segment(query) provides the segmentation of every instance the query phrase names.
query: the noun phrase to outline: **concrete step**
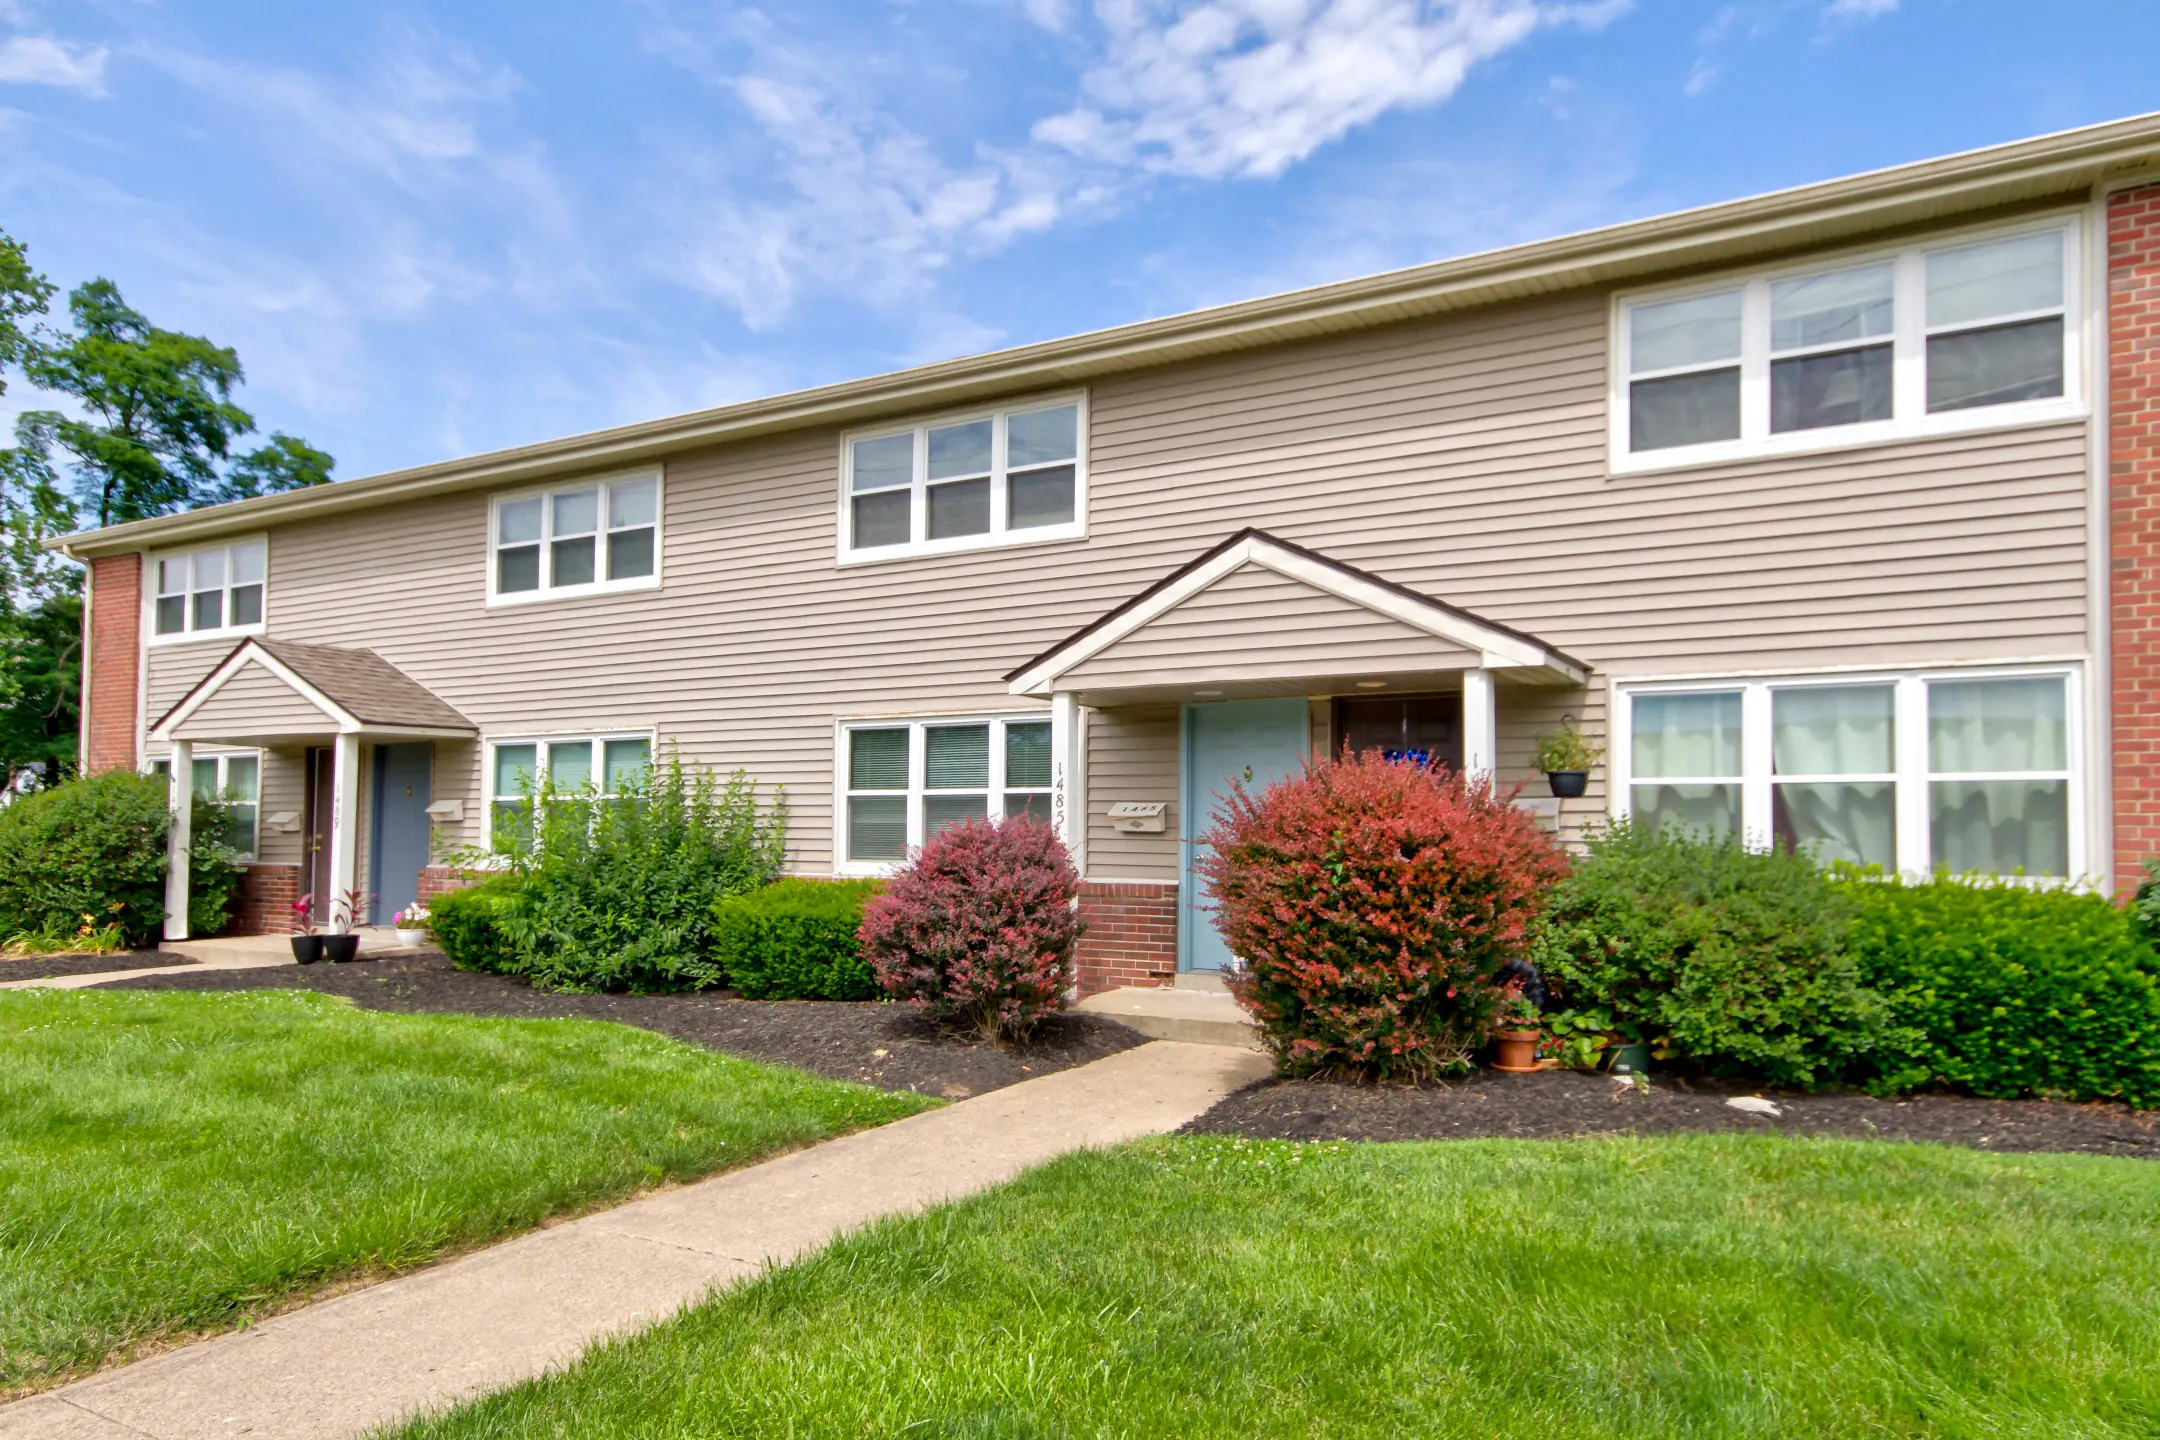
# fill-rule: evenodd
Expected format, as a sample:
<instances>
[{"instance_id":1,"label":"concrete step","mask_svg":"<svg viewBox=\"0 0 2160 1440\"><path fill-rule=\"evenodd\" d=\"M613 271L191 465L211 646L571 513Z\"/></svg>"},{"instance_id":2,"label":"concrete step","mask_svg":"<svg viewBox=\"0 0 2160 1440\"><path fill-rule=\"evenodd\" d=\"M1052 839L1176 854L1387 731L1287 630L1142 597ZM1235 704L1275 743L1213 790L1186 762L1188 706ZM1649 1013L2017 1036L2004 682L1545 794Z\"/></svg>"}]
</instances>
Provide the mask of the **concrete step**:
<instances>
[{"instance_id":1,"label":"concrete step","mask_svg":"<svg viewBox=\"0 0 2160 1440\"><path fill-rule=\"evenodd\" d=\"M1261 1049L1256 1024L1226 991L1188 988L1182 984L1174 988L1126 987L1088 997L1076 1006L1079 1010L1113 1019L1153 1038L1248 1049Z\"/></svg>"}]
</instances>

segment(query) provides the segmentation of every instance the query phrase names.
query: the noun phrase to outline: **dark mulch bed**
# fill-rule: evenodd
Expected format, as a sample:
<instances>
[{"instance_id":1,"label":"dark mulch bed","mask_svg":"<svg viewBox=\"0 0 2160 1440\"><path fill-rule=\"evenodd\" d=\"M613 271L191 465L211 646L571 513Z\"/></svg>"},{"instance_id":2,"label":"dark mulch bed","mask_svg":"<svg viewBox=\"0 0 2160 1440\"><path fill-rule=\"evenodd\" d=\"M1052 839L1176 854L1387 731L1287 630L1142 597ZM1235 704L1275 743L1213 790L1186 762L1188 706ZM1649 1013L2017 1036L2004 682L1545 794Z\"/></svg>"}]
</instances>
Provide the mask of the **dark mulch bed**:
<instances>
[{"instance_id":1,"label":"dark mulch bed","mask_svg":"<svg viewBox=\"0 0 2160 1440\"><path fill-rule=\"evenodd\" d=\"M373 961L139 977L98 988L228 991L267 988L304 988L344 996L370 1009L519 1018L591 1018L630 1024L706 1047L883 1088L959 1098L1083 1064L1144 1043L1146 1036L1095 1015L1062 1015L1043 1023L1024 1046L1002 1046L939 1031L907 1007L884 1003L750 1001L725 991L669 995L572 995L536 990L517 978L457 971L440 952L398 952Z\"/></svg>"},{"instance_id":2,"label":"dark mulch bed","mask_svg":"<svg viewBox=\"0 0 2160 1440\"><path fill-rule=\"evenodd\" d=\"M1599 1074L1553 1070L1519 1077L1490 1071L1422 1086L1368 1086L1312 1081L1268 1081L1233 1094L1184 1127L1183 1133L1303 1140L1397 1141L1488 1137L1545 1138L1614 1133L1653 1135L1717 1131L1935 1142L2001 1152L2073 1151L2160 1159L2160 1111L2135 1111L2118 1104L1985 1100L1949 1095L1916 1095L1886 1101L1851 1092L1800 1093L1770 1090L1716 1079L1653 1075L1646 1093ZM1733 1096L1760 1096L1780 1106L1780 1116L1750 1114L1724 1103Z\"/></svg>"},{"instance_id":3,"label":"dark mulch bed","mask_svg":"<svg viewBox=\"0 0 2160 1440\"><path fill-rule=\"evenodd\" d=\"M24 980L63 977L196 963L185 957L152 948L101 955L59 955L0 960L0 983Z\"/></svg>"}]
</instances>

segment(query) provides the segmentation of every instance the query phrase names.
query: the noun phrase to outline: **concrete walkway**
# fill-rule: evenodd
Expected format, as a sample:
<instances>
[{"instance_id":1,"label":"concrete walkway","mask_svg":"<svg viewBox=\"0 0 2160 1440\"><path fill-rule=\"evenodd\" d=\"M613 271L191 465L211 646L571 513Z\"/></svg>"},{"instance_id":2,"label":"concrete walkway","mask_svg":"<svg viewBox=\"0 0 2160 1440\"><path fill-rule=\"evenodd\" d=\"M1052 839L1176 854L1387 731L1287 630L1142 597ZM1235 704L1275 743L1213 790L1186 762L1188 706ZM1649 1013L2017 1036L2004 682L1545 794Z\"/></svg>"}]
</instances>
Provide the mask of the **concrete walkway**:
<instances>
[{"instance_id":1,"label":"concrete walkway","mask_svg":"<svg viewBox=\"0 0 2160 1440\"><path fill-rule=\"evenodd\" d=\"M515 1383L572 1360L595 1339L651 1325L707 1292L809 1252L877 1217L911 1212L990 1187L1063 1153L1172 1130L1269 1069L1264 1056L1236 1048L1157 1041L1075 1069L1036 1079L503 1243L484 1251L0 1408L0 1438L18 1440L182 1440L250 1434L288 1440L328 1440Z\"/></svg>"},{"instance_id":2,"label":"concrete walkway","mask_svg":"<svg viewBox=\"0 0 2160 1440\"><path fill-rule=\"evenodd\" d=\"M295 964L287 935L265 935L162 943L158 953L174 955L175 963L169 965L16 981L0 981L0 990L38 988L68 989L86 988L116 980L175 973L257 968ZM397 949L394 932L387 928L360 927L360 952L373 953Z\"/></svg>"}]
</instances>

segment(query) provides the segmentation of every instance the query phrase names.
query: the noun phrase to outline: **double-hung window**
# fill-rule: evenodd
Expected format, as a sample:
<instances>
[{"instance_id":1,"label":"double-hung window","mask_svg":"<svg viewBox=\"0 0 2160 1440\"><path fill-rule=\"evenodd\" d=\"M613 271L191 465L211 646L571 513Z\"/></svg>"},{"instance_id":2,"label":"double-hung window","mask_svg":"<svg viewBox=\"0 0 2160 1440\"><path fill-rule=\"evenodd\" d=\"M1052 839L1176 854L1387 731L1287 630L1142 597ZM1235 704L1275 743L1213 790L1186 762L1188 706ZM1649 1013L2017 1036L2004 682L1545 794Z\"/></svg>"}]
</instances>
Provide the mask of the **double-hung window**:
<instances>
[{"instance_id":1,"label":"double-hung window","mask_svg":"<svg viewBox=\"0 0 2160 1440\"><path fill-rule=\"evenodd\" d=\"M261 632L264 618L267 544L258 538L154 557L151 568L154 585L152 608L152 639L182 639Z\"/></svg>"},{"instance_id":2,"label":"double-hung window","mask_svg":"<svg viewBox=\"0 0 2160 1440\"><path fill-rule=\"evenodd\" d=\"M2060 219L2042 225L1970 236L1621 301L1617 310L1618 368L1613 391L1613 461L1616 471L1753 456L2072 416L2077 413L2076 222Z\"/></svg>"},{"instance_id":3,"label":"double-hung window","mask_svg":"<svg viewBox=\"0 0 2160 1440\"><path fill-rule=\"evenodd\" d=\"M1048 823L1051 817L1051 724L1046 718L1015 717L860 723L842 726L840 766L844 795L840 850L844 867L875 870L904 859L908 851L945 826L971 819L1025 817Z\"/></svg>"},{"instance_id":4,"label":"double-hung window","mask_svg":"<svg viewBox=\"0 0 2160 1440\"><path fill-rule=\"evenodd\" d=\"M543 794L570 800L614 798L642 788L650 772L652 741L650 734L561 737L491 741L487 775L491 846L498 851L519 850L532 843L535 805Z\"/></svg>"},{"instance_id":5,"label":"double-hung window","mask_svg":"<svg viewBox=\"0 0 2160 1440\"><path fill-rule=\"evenodd\" d=\"M221 802L226 808L227 826L222 842L245 859L253 859L257 853L260 794L260 754L251 753L193 757L192 764L192 790L197 796ZM151 772L171 778L172 762L168 757L151 761Z\"/></svg>"},{"instance_id":6,"label":"double-hung window","mask_svg":"<svg viewBox=\"0 0 2160 1440\"><path fill-rule=\"evenodd\" d=\"M1032 540L1070 538L1082 533L1085 507L1084 405L1076 398L862 433L848 437L843 445L840 544L841 559L871 559Z\"/></svg>"},{"instance_id":7,"label":"double-hung window","mask_svg":"<svg viewBox=\"0 0 2160 1440\"><path fill-rule=\"evenodd\" d=\"M1623 687L1614 750L1617 803L1638 823L1810 849L1820 857L1921 874L1937 871L2074 878L2083 865L2074 741L2075 670L1966 671Z\"/></svg>"},{"instance_id":8,"label":"double-hung window","mask_svg":"<svg viewBox=\"0 0 2160 1440\"><path fill-rule=\"evenodd\" d=\"M647 587L657 584L660 479L650 473L497 497L492 505L490 599L501 603Z\"/></svg>"}]
</instances>

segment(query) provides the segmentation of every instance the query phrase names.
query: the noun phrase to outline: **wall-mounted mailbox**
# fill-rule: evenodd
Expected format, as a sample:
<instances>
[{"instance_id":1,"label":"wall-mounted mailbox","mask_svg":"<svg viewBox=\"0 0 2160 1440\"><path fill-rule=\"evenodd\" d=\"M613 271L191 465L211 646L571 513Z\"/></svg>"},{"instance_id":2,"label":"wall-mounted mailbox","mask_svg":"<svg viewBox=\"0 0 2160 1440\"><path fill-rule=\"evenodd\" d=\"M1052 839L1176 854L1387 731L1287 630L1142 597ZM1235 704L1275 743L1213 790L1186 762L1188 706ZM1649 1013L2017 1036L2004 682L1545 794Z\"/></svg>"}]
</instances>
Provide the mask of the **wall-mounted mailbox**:
<instances>
[{"instance_id":1,"label":"wall-mounted mailbox","mask_svg":"<svg viewBox=\"0 0 2160 1440\"><path fill-rule=\"evenodd\" d=\"M435 802L427 806L425 812L431 820L438 823L451 822L461 822L463 818L463 803L461 799L450 799Z\"/></svg>"},{"instance_id":2,"label":"wall-mounted mailbox","mask_svg":"<svg viewBox=\"0 0 2160 1440\"><path fill-rule=\"evenodd\" d=\"M291 832L299 829L300 815L295 811L282 811L272 813L266 816L264 822L267 827L276 832Z\"/></svg>"},{"instance_id":3,"label":"wall-mounted mailbox","mask_svg":"<svg viewBox=\"0 0 2160 1440\"><path fill-rule=\"evenodd\" d=\"M1166 802L1120 802L1109 806L1109 816L1114 826L1119 832L1134 833L1161 833L1165 827L1164 817L1167 807Z\"/></svg>"}]
</instances>

